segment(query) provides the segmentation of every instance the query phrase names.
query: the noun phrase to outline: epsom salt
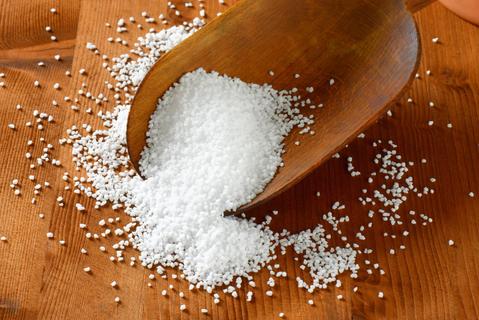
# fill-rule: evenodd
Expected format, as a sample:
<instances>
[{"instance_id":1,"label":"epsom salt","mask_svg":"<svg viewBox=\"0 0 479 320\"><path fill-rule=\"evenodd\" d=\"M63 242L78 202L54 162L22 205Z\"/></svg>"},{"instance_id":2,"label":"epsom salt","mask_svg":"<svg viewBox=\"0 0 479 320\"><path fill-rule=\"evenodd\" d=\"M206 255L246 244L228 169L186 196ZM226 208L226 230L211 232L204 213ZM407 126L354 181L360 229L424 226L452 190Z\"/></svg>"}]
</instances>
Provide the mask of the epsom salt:
<instances>
[{"instance_id":1,"label":"epsom salt","mask_svg":"<svg viewBox=\"0 0 479 320\"><path fill-rule=\"evenodd\" d=\"M223 217L223 211L234 210L253 199L272 178L281 162L282 140L295 125L307 125L310 121L292 107L293 97L287 91L278 92L268 85L260 86L199 69L184 76L162 97L150 122L147 142L148 146L142 154L140 169L147 180L132 179L129 186L134 207L130 207L130 214L134 215L139 225L131 235L132 241L140 250L142 261L148 264L159 263L164 266L179 266L190 282L209 287L230 283L235 276L246 276L271 260L276 238L268 228L243 219Z\"/></svg>"},{"instance_id":2,"label":"epsom salt","mask_svg":"<svg viewBox=\"0 0 479 320\"><path fill-rule=\"evenodd\" d=\"M373 159L376 169L367 176L367 182L358 198L368 222L354 231L355 236L349 238L340 231L349 220L347 206L334 200L329 212L321 214L325 223L293 235L286 229L277 234L268 227L279 211L274 210L262 220L223 216L224 211L233 211L255 197L273 177L278 168L282 167L283 139L293 128L299 128L294 148L302 148L303 140L316 133L310 129L315 120L313 115L305 115L312 109L325 107L308 99L301 98L301 92L311 93L316 90L312 86L279 91L268 85L249 84L237 79L199 69L184 75L158 102L157 110L151 118L146 149L142 153L140 168L145 180L141 179L130 166L126 145L126 120L135 91L152 65L164 54L202 27L204 20L195 18L192 22L158 31L152 29L137 41L128 53L112 58L100 52L94 43L86 42L86 49L101 57L102 67L110 73L113 82L105 81L106 88L113 93L115 109L97 111L97 115L103 122L104 130L94 130L90 123L82 123L67 130L68 137L58 140L60 145L72 145L72 156L77 173L63 172L63 189L95 199L95 210L110 204L113 211L123 210L132 218L124 223L120 217L104 217L94 225L78 224L85 237L91 242L108 237L115 239L111 251L101 244L98 248L114 263L126 261L133 267L138 263L150 270L147 285L152 288L154 281L167 278L189 281L189 291L202 287L212 295L214 304L220 304L220 290L236 299L242 296L241 286L258 287L252 276L263 268L268 275L264 294L273 297L273 288L288 276L277 259L277 254L286 255L290 250L300 269L310 274L306 278L296 277L297 286L311 293L332 284L339 288L344 286L338 276L347 271L353 280L359 277L359 259L367 266L363 274L385 276L385 271L369 256L373 249L362 246L373 226L373 218L400 228L406 223L427 225L434 220L423 212L404 214L400 208L410 196L424 197L435 193L431 186L415 187L413 177L407 172L415 163L403 161L394 142L377 140L372 143L377 152ZM91 93L87 81L90 76L83 67L79 72L84 80L75 96L63 98L74 112L83 111L90 116L94 114L93 108L109 103L109 93ZM61 168L60 160L49 158L54 146L41 136L38 140L46 145L41 156L36 159L32 151L33 140L28 140L25 155L32 170L50 164ZM54 121L53 116L34 109L35 122L27 121L26 126L44 130ZM41 180L41 173L28 176L33 188L32 205L51 184ZM349 173L354 177L362 174L353 166L353 157L336 153L334 159L345 159ZM20 180L13 179L10 186L17 197L24 194ZM119 33L127 32L134 20L131 16L127 24L125 19L118 20ZM169 284L169 291L163 289L162 296L178 293L179 297L186 299L185 294ZM395 233L383 233L384 237L408 236L409 230L402 229ZM139 258L132 256L126 257L128 246L139 250ZM77 201L75 208L80 214L89 214L84 206ZM388 250L393 255L407 248L401 244ZM84 97L94 102L95 106L83 106L79 100ZM247 288L245 298L249 302L254 301L253 292ZM57 195L57 206L67 206L62 195ZM107 40L127 45L126 41L118 37ZM144 12L145 21L153 24L156 20ZM38 81L34 81L37 90L48 90ZM178 268L172 273L164 274L166 267ZM47 239L62 238L50 231ZM334 238L341 240L341 244L330 245ZM8 126L17 134L16 125L12 123ZM111 286L117 290L118 282L112 281ZM87 256L88 251L82 247L80 253ZM91 273L91 267L84 267L84 272ZM52 105L57 108L60 104L53 99ZM384 293L380 290L377 297L384 298ZM53 89L61 89L60 84L54 84ZM185 303L179 309L187 312ZM454 247L454 241L449 239L448 244ZM272 78L275 74L271 69L269 74ZM24 108L19 105L15 108L20 111ZM329 85L335 85L332 77ZM307 303L315 305L311 298ZM160 15L163 24L167 21ZM201 312L209 313L205 307Z\"/></svg>"},{"instance_id":3,"label":"epsom salt","mask_svg":"<svg viewBox=\"0 0 479 320\"><path fill-rule=\"evenodd\" d=\"M285 234L281 237L269 229L270 217L258 224L251 220L223 216L224 211L233 210L253 199L272 178L281 162L282 140L296 125L307 129L315 120L303 116L294 105L301 98L294 95L298 90L278 91L267 85L248 84L236 79L199 69L186 75L163 96L151 120L147 148L142 155L141 170L146 179L142 180L129 167L125 144L126 123L132 95L125 94L125 102L121 104L118 94L116 110L101 115L106 129L83 135L76 126L69 130L69 138L73 143L73 159L77 166L86 170L90 184L79 182L76 188L96 200L97 208L112 203L114 207L122 206L135 220L128 225L129 244L140 251L141 264L150 268L155 266L160 274L166 267L179 267L188 281L209 291L216 286L230 284L238 277L245 277L251 282L251 275L275 259L275 250L281 241L281 251L293 245L297 254L307 254L307 265L312 267L311 273L317 275L309 290L323 287L343 272L349 270L355 275L358 267L355 263L356 252L349 248L329 248L324 231L320 225L315 231L296 235ZM158 58L193 33L203 23L197 19L185 26L176 26L157 32L151 32L140 38L133 51L135 57L126 54L112 60L111 74L115 80L117 89L136 88ZM298 281L303 286L307 286L303 280Z\"/></svg>"},{"instance_id":4,"label":"epsom salt","mask_svg":"<svg viewBox=\"0 0 479 320\"><path fill-rule=\"evenodd\" d=\"M177 268L180 273L170 273L171 279L187 279L190 290L202 287L212 294L214 304L220 303L217 286L223 286L223 292L237 298L242 286L257 287L252 276L263 268L269 270L268 289L273 288L279 279L287 276L276 259L291 249L294 261L300 261L300 269L308 272L307 280L296 276L297 285L311 293L318 289L325 289L332 283L341 288L342 284L337 278L347 270L352 279L358 278L359 266L357 261L363 254L369 254L374 251L360 246L355 240L365 241L368 230L362 225L351 242L341 231L340 224L349 222L346 206L337 201L323 217L327 228L320 224L297 234L284 230L277 234L269 228L272 218L268 214L262 222L251 219L223 216L224 211L233 211L254 198L272 178L282 164L283 138L297 126L299 134L310 133L297 139L297 148L315 132L310 127L316 119L306 114L310 109L324 106L300 97L300 92L314 92L313 86L279 91L268 85L249 84L237 79L200 69L186 74L166 92L160 100L150 122L146 149L142 153L140 169L145 181L130 167L126 144L126 122L134 93L150 68L164 54L202 27L203 21L196 17L192 22L155 32L151 30L137 41L129 52L110 59L105 55L101 62L114 80L105 84L114 94L115 109L97 112L106 129L94 131L88 124L71 127L60 144L73 145L72 157L78 171L83 170L87 176L66 175L66 182L74 180L74 194L82 193L95 200L95 208L111 205L113 210L124 210L132 218L124 226L109 226L120 221L110 218L97 221L103 231L98 234L85 230L85 236L91 240L109 236L120 237L112 247L115 253L109 257L112 262L124 261L123 251L131 246L139 251L139 260L131 256L131 267L137 262L149 269L155 269L165 280L168 276L164 272L167 267ZM403 162L392 140L385 143L378 139L372 146L380 150L373 160L378 169L367 177L368 184L358 199L366 208L369 230L376 213L384 223L400 226L406 221L416 225L417 221L401 214L399 208L409 195L416 194L419 198L434 191L428 187L416 188L412 177L407 173L412 163ZM84 81L77 97L65 97L65 101L75 101L75 110L80 110L79 97L84 96L99 104L108 102L104 94L93 97ZM363 263L374 266L365 272L385 274L378 264L366 259ZM353 177L362 174L353 167L352 157L346 157L349 172ZM416 219L423 224L432 222L432 218L422 213ZM98 55L95 44L87 43L87 49ZM246 301L253 301L253 292L246 289ZM86 207L76 202L76 210L86 213ZM332 246L330 241L337 237L343 244ZM162 295L173 294L174 286L169 284L170 293L163 289ZM79 72L87 81L89 74L82 68ZM384 181L380 188L372 188L378 181ZM129 27L123 18L122 29ZM273 290L267 290L265 295L273 295ZM274 71L264 72L274 77ZM342 159L338 152L333 158ZM186 310L186 305L182 304L179 309ZM93 114L89 107L85 113ZM19 186L13 189L20 194ZM330 86L336 82L331 77ZM148 280L155 280L151 273ZM279 213L272 210L273 217ZM307 110L303 115L299 110ZM312 298L308 303L314 305Z\"/></svg>"},{"instance_id":5,"label":"epsom salt","mask_svg":"<svg viewBox=\"0 0 479 320\"><path fill-rule=\"evenodd\" d=\"M145 197L155 197L158 203L152 204L159 211L166 211L177 214L194 214L214 212L215 216L221 215L225 210L233 210L253 199L273 177L281 161L282 141L294 125L308 123L308 119L299 114L292 106L293 97L285 92L279 92L266 85L254 85L214 73L208 73L201 69L185 75L163 96L150 122L147 142L149 147L143 152L139 167L147 181L138 185Z\"/></svg>"}]
</instances>

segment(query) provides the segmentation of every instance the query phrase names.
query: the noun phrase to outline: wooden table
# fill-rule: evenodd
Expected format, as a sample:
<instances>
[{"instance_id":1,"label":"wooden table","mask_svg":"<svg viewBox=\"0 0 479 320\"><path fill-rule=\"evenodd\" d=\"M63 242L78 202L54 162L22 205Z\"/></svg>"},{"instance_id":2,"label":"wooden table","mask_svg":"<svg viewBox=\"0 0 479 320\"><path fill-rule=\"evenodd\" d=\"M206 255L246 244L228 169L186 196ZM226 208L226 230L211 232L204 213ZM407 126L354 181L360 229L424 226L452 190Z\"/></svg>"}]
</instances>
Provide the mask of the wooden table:
<instances>
[{"instance_id":1,"label":"wooden table","mask_svg":"<svg viewBox=\"0 0 479 320\"><path fill-rule=\"evenodd\" d=\"M119 215L108 209L92 210L93 203L63 190L62 172L72 170L69 149L58 147L52 153L62 161L63 168L46 167L35 173L40 181L48 180L52 186L35 205L31 204L31 182L26 178L32 172L24 155L28 138L35 141L34 152L41 152L40 137L56 142L72 124L90 123L99 125L84 113L72 113L62 101L64 95L72 96L83 80L77 72L81 67L88 70L87 85L92 92L101 92L108 76L100 67L100 60L84 48L87 41L95 42L101 51L113 56L125 51L124 47L107 43L104 39L117 33L103 26L106 21L114 24L119 17L139 16L144 9L156 17L162 12L167 14L166 1L62 0L55 3L59 14L50 14L51 0L16 1L0 0L0 73L5 72L5 88L0 88L0 154L2 166L0 176L0 233L9 239L0 243L0 318L8 319L274 319L283 311L288 319L478 319L479 312L479 29L461 20L437 3L415 14L423 42L423 55L420 70L421 77L392 109L392 117L386 117L365 132L366 137L352 142L339 159L332 159L291 190L252 213L260 217L268 210L277 209L281 213L273 220L272 228L280 231L284 226L293 231L314 227L335 200L346 203L353 227L365 222L367 211L356 201L366 177L352 178L347 174L345 156L352 156L356 167L365 172L373 168L371 143L376 139L395 140L404 158L416 162L412 172L418 186L429 185L431 176L436 178L434 195L421 198L411 197L401 210L423 212L433 217L434 222L427 227L411 226L409 237L384 237L383 232L396 233L399 229L377 222L366 243L376 251L369 258L379 262L386 272L385 276L362 274L355 282L343 274L343 288L332 287L312 296L296 286L295 275L306 275L289 255L279 259L289 276L275 287L273 297L264 296L267 273L263 271L256 277L263 287L255 289L254 303L245 302L243 290L239 299L223 298L220 304L214 305L210 296L203 292L189 291L186 282L153 280L153 289L147 286L149 272L142 268L108 262L108 254L99 251L100 241L88 241L78 226L80 222L87 223L95 232L98 219ZM42 131L25 127L24 122L33 120L34 108L55 115L55 124ZM186 293L187 312L179 312L179 296L162 297L160 293L170 283ZM15 197L9 186L13 178L19 178L25 190L21 197ZM82 215L73 208L78 198L88 205L88 215ZM207 0L206 5L210 14L222 7L216 0ZM59 40L53 43L44 28L50 24ZM65 196L66 207L61 208L55 204L58 194ZM389 249L404 244L407 249L390 256ZM63 86L59 92L50 88L57 81ZM59 109L51 106L52 98L61 101ZM55 240L47 240L47 231L55 232ZM33 80L39 80L43 89L33 88ZM17 131L6 128L10 122L17 123ZM126 34L132 44L138 32ZM118 290L110 286L111 280L119 281ZM209 315L201 315L200 308L208 307ZM89 255L80 254L81 246L88 249ZM73 71L72 79L64 75L67 69ZM24 105L23 111L14 110L17 103ZM82 270L89 265L93 271L90 275ZM36 66L39 60L45 61L46 68ZM61 54L61 62L53 60L54 54ZM384 291L385 299L377 298L378 291ZM119 295L122 302L118 305L112 300ZM58 239L65 239L67 245L59 246ZM431 38L440 37L439 44L433 44ZM359 293L351 293L354 286L359 286ZM306 301L313 298L315 306L308 305ZM356 229L346 230L352 238ZM338 294L345 296L341 302L335 298ZM454 246L447 245L450 238L456 242ZM46 215L43 220L37 216L41 211ZM469 197L468 192L476 192L476 197ZM422 157L427 159L427 164L421 164ZM415 103L406 103L409 96ZM426 76L426 70L431 70L431 76ZM429 100L436 106L428 107Z\"/></svg>"}]
</instances>

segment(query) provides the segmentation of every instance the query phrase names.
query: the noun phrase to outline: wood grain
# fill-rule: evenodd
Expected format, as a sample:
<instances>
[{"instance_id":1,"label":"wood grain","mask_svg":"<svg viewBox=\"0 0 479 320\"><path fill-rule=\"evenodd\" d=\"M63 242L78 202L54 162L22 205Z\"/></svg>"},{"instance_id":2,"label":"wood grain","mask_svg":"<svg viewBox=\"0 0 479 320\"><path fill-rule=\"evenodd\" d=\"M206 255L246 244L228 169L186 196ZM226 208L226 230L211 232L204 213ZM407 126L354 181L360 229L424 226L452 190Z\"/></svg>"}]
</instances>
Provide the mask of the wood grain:
<instances>
[{"instance_id":1,"label":"wood grain","mask_svg":"<svg viewBox=\"0 0 479 320\"><path fill-rule=\"evenodd\" d=\"M406 0L406 6L411 13L415 13L420 10L424 8L434 2L436 0Z\"/></svg>"},{"instance_id":2,"label":"wood grain","mask_svg":"<svg viewBox=\"0 0 479 320\"><path fill-rule=\"evenodd\" d=\"M437 178L435 196L409 199L402 209L427 213L435 219L429 227L409 226L410 236L403 238L382 237L384 232L397 233L399 229L376 222L366 242L374 251L369 260L379 262L386 272L385 276L363 274L354 282L346 275L342 276L343 288L331 288L311 296L296 286L295 277L304 273L289 255L278 259L288 273L288 280L278 282L272 298L264 296L265 286L255 289L255 303L245 303L243 290L239 299L223 298L219 305L214 305L209 295L196 291L190 292L184 282L176 280L153 280L153 288L147 288L147 271L142 268L110 263L107 257L115 252L101 253L98 248L105 240L87 240L77 224L84 222L95 232L100 229L96 224L100 218L120 215L109 209L94 210L92 202L63 190L62 172L71 170L69 149L57 147L52 154L62 161L64 168L46 167L36 174L39 181L49 180L53 187L46 190L36 206L30 203L32 183L25 178L32 173L24 156L27 138L35 141L34 153L38 155L43 147L39 139L43 135L47 141L56 142L72 124L89 123L97 127L98 121L85 114L86 101L79 113L70 112L68 103L61 102L59 109L51 106L51 99L62 101L64 95L72 96L83 80L92 92L106 92L103 82L109 78L99 65L101 59L84 48L87 41L95 42L102 52L111 56L124 52L126 48L104 41L109 36L116 36L114 30L103 27L106 21L113 23L120 17L138 16L144 9L155 16L162 12L176 19L173 13L167 11L165 1L131 0L126 4L115 1L62 1L57 23L67 31L58 30L60 42L52 43L42 27L50 22L50 1L1 2L1 29L0 72L5 72L6 88L0 88L0 155L2 166L0 174L0 235L7 236L8 242L0 242L0 319L276 319L279 312L284 312L287 319L477 319L479 315L479 183L479 110L479 29L463 21L437 3L415 14L422 40L423 54L419 71L421 77L398 103L392 106L392 117L385 117L365 132L367 138L356 140L341 152L342 158L329 160L289 191L251 212L261 218L268 211L276 209L281 213L271 222L275 231L286 227L294 232L315 226L334 201L344 201L355 228L343 231L352 238L358 226L366 221L366 211L357 201L365 182L365 175L354 179L347 174L345 156L352 156L356 167L364 173L373 169L371 144L374 139L394 139L404 157L417 163L411 172L419 185L427 185L430 177ZM55 122L42 132L24 127L25 121L32 121L34 108L55 115ZM187 312L179 312L180 299L176 296L162 297L160 292L170 284L186 293ZM21 179L24 191L21 197L15 197L8 185L16 177ZM212 0L204 2L210 15L223 6ZM78 213L73 207L78 200L88 207L88 214ZM390 256L387 250L404 243L406 250ZM64 195L66 206L62 209L55 204L57 195ZM264 284L268 277L267 271L257 274L257 283ZM55 81L63 84L60 93L50 89ZM19 128L15 133L6 127L13 121ZM138 32L123 35L132 43ZM41 80L42 89L32 88L35 79ZM55 240L46 240L47 231L55 232ZM57 62L52 57L62 51L63 61ZM110 288L111 280L119 281L118 290ZM79 68L87 69L88 77L78 75ZM199 309L209 308L209 316L200 315ZM73 78L65 77L64 71L72 68ZM89 255L80 255L80 247L88 248ZM113 302L114 296L120 296L123 302L118 305ZM22 112L14 110L17 103L25 105ZM86 265L92 268L90 276L82 271ZM66 239L66 247L58 246L58 239ZM352 294L351 288L359 285L359 294ZM36 66L39 59L48 65L44 68ZM455 247L447 246L448 239L455 239ZM437 45L430 40L436 35L441 39ZM385 299L377 299L380 290L385 292ZM344 301L337 301L336 294L344 294ZM315 306L309 306L305 301L314 298ZM38 212L45 212L45 219L38 219ZM468 196L470 191L477 193L475 199ZM428 107L429 101L435 101L435 108ZM406 102L408 97L413 97L413 105ZM427 158L427 164L420 164L421 158ZM426 70L431 70L431 76L425 76ZM107 107L94 107L94 112ZM434 119L432 128L426 123Z\"/></svg>"}]
</instances>

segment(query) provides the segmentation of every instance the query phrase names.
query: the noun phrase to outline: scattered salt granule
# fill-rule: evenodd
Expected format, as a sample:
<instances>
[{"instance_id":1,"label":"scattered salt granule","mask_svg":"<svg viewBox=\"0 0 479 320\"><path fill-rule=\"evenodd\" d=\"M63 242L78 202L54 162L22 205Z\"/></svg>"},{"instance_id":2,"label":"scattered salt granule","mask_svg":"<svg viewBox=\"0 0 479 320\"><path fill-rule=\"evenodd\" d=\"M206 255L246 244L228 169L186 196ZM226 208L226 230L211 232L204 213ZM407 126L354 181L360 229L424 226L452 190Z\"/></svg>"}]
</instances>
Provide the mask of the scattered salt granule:
<instances>
[{"instance_id":1,"label":"scattered salt granule","mask_svg":"<svg viewBox=\"0 0 479 320\"><path fill-rule=\"evenodd\" d=\"M86 47L88 50L92 50L93 51L97 49L95 45L93 43L89 42L87 42Z\"/></svg>"},{"instance_id":2,"label":"scattered salt granule","mask_svg":"<svg viewBox=\"0 0 479 320\"><path fill-rule=\"evenodd\" d=\"M235 284L240 289L242 276L248 280L242 283L251 283L251 276L276 258L276 250L284 251L290 247L302 262L301 269L309 271L308 282L299 277L296 279L298 286L312 292L317 289L325 289L329 283L337 283L336 278L346 271L355 279L360 268L356 261L359 250L356 243L348 243L344 236L344 247L329 245L330 236L321 224L297 234L275 233L268 227L272 217L267 216L264 222L238 217L223 217L223 212L237 208L251 199L262 190L281 164L282 140L294 126L308 127L315 120L304 118L296 107L302 100L291 91L278 91L267 85L250 84L212 72L208 73L200 69L186 75L162 97L151 120L147 147L142 154L141 169L146 179L142 180L129 166L125 134L127 118L134 92L152 65L166 52L194 33L203 23L196 18L191 25L176 26L157 32L152 31L139 38L131 52L111 59L110 73L114 81L109 88L115 91L116 108L98 113L106 129L84 133L76 126L67 131L72 150L73 160L78 169L84 169L87 176L74 187L82 193L94 199L97 208L111 204L114 210L122 208L134 219L123 231L129 236L126 245L138 249L140 263L147 268L163 272L165 267L178 267L182 276L197 288L204 287L209 293L216 286L226 285L233 288L226 293L237 295ZM406 197L406 189L413 191L412 179L402 177L408 169L393 147L375 159L380 167L378 172L395 184L364 196L363 201L368 205L381 205L384 209L374 209L390 224L403 224L397 210ZM253 291L247 291L246 300L253 301ZM124 257L112 255L110 259L115 262ZM94 239L96 234L86 233L87 239ZM219 297L215 296L213 302L220 303ZM335 221L336 217L330 216L328 221ZM83 68L79 74L87 74Z\"/></svg>"},{"instance_id":3,"label":"scattered salt granule","mask_svg":"<svg viewBox=\"0 0 479 320\"><path fill-rule=\"evenodd\" d=\"M450 246L454 246L455 243L454 240L448 240L448 245Z\"/></svg>"},{"instance_id":4,"label":"scattered salt granule","mask_svg":"<svg viewBox=\"0 0 479 320\"><path fill-rule=\"evenodd\" d=\"M275 236L267 227L242 219L222 217L224 211L233 210L254 198L272 177L281 162L282 140L295 125L307 125L313 121L304 117L292 106L293 96L285 91L276 91L268 85L252 85L215 73L207 73L200 69L182 77L178 83L163 96L151 121L147 148L142 155L140 167L147 179L143 180L136 176L117 174L114 169L127 164L127 158L115 155L109 173L96 174L93 169L89 172L97 190L94 196L100 205L106 204L106 200L116 202L122 199L129 214L136 217L138 227L129 235L133 245L141 251L140 258L144 264L157 264L180 267L188 280L206 287L220 285L231 280L236 276L245 276L273 258L271 252L275 245ZM103 135L101 143L88 138L87 145L95 148L100 157L110 157L112 145L121 148L124 141L124 125L128 110L120 105L117 118L107 137L100 131L93 134ZM83 141L79 140L73 147L76 159L82 158ZM209 163L211 158L215 162L198 171L197 163ZM187 31L183 28L174 28L182 37ZM157 40L164 43L165 31ZM133 78L138 74L131 69ZM175 244L170 242L171 237L175 238ZM183 202L185 194L189 201Z\"/></svg>"},{"instance_id":5,"label":"scattered salt granule","mask_svg":"<svg viewBox=\"0 0 479 320\"><path fill-rule=\"evenodd\" d=\"M185 26L174 26L168 29L162 30L156 33L150 33L138 39L138 48L133 51L140 56L137 60L131 60L130 55L121 55L120 57L111 59L115 63L112 67L112 71L115 73L114 77L119 88L123 88L129 85L138 86L141 81L152 66L161 55L175 46L195 32L196 28L189 28ZM203 24L199 20L196 25L200 26Z\"/></svg>"}]
</instances>

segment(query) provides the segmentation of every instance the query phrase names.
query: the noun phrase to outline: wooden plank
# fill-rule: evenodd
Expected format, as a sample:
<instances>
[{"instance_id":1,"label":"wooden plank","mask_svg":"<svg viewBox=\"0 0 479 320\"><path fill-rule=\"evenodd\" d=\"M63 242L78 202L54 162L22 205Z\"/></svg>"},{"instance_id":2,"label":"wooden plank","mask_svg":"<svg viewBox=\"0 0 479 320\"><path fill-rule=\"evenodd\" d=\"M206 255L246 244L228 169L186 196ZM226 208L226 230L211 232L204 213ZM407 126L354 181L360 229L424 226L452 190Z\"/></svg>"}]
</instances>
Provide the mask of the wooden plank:
<instances>
[{"instance_id":1,"label":"wooden plank","mask_svg":"<svg viewBox=\"0 0 479 320\"><path fill-rule=\"evenodd\" d=\"M51 107L51 101L67 90L71 80L63 73L71 68L80 6L79 2L67 0L56 6L59 14L55 15L49 11L52 6L51 1L17 1L14 5L9 1L0 1L0 70L6 74L4 81L7 87L0 91L1 106L0 121L2 125L0 143L2 170L0 177L0 194L3 202L0 211L1 218L0 233L8 235L9 241L0 251L1 278L0 285L0 317L5 319L12 318L36 319L42 306L42 291L50 284L46 281L50 270L49 262L55 254L60 252L47 243L45 233L49 230L52 219L51 209L55 206L55 190L47 190L41 202L34 206L30 203L31 195L24 194L15 200L8 185L14 177L19 177L25 190L33 184L25 178L30 174L36 174L39 181L49 180L53 185L57 179L58 170L46 168L37 174L28 168L28 162L24 155L27 150L27 139L36 141L32 151L37 156L44 146L39 140L42 136L48 141L55 141L62 133L57 129L41 131L25 127L25 121L34 121L32 114L33 109L41 109L54 115L56 123L61 123L64 116L63 111ZM6 129L6 123L15 122L19 128L15 133ZM54 42L49 39L52 34L45 31L45 26L51 26L58 40ZM53 92L53 82L60 82L63 88L60 92ZM49 90L35 89L33 85L34 80L40 80L41 86ZM16 111L15 106L19 103L24 106L23 112ZM38 212L45 212L45 220L38 219ZM53 57L59 53L63 60L58 62ZM40 61L44 61L46 65L43 69L36 64ZM58 155L58 149L52 153Z\"/></svg>"},{"instance_id":2,"label":"wooden plank","mask_svg":"<svg viewBox=\"0 0 479 320\"><path fill-rule=\"evenodd\" d=\"M100 66L102 59L83 48L89 40L111 57L125 51L124 47L106 42L108 36L117 36L113 29L104 28L104 22L115 23L118 18L134 16L140 21L140 12L145 11L156 17L161 13L176 17L166 10L166 1L131 0L127 2L84 0L80 5L78 1L62 1L58 16L49 14L50 1L4 3L0 4L0 72L6 72L6 88L0 88L0 157L2 165L0 176L0 235L8 236L8 243L0 242L0 319L190 319L207 318L198 311L205 306L213 319L275 319L280 311L289 319L474 319L479 317L479 202L467 194L472 191L479 195L479 171L475 168L479 158L479 115L476 107L479 103L479 29L461 20L437 3L419 12L416 16L422 37L423 55L420 71L421 77L402 100L392 107L392 117L386 117L368 130L365 139L358 139L342 152L342 158L329 161L287 193L251 213L262 218L266 211L277 209L281 213L271 222L275 231L285 228L296 231L315 226L334 201L339 200L345 203L356 227L367 222L366 211L356 200L365 184L365 175L353 179L347 175L345 157L352 156L356 167L364 173L373 170L371 142L376 139L394 139L405 158L416 162L412 173L419 186L427 185L431 176L437 179L434 196L409 199L401 210L428 214L435 219L432 225L409 227L409 237L399 237L399 228L383 225L378 219L366 243L375 251L368 259L379 262L386 272L385 276L361 274L359 280L353 281L346 275L342 276L343 288L331 288L311 296L296 286L295 276L305 274L289 255L278 259L288 273L288 280L278 282L273 298L264 295L267 272L258 273L254 303L244 302L245 290L240 290L240 299L226 298L218 305L214 305L209 295L202 292L190 292L186 283L177 280L153 281L153 288L147 287L149 273L142 268L110 263L107 258L114 252L102 253L97 249L104 241L87 241L77 224L85 221L95 233L100 228L94 225L100 218L119 215L108 209L94 211L92 202L63 191L62 172L72 170L68 148L58 148L52 153L62 161L64 168L46 168L38 171L38 181L48 180L52 185L34 207L30 202L32 184L25 178L32 172L25 157L27 139L35 140L34 152L39 153L44 146L38 141L41 136L55 143L72 124L90 123L99 126L98 121L82 112L74 113L68 110L70 104L62 102L59 108L51 107L51 100L73 95L84 80L93 93L105 92L103 81L110 78ZM33 109L53 113L57 122L42 132L24 127L24 123L33 119ZM186 293L187 312L179 312L180 299L176 296L162 297L160 292L170 284ZM25 191L22 197L14 197L8 185L14 177L20 178ZM54 22L60 42L52 44L43 26ZM204 1L210 15L222 6L215 0ZM88 207L88 214L79 214L73 207L78 200ZM388 254L389 249L404 243L406 250L395 255ZM65 196L66 208L59 208L54 202L59 194ZM122 34L131 44L140 32ZM63 84L60 93L50 88L55 81ZM15 122L20 129L13 133L6 125ZM32 88L35 79L39 79L45 89ZM64 61L58 62L51 57L60 51ZM65 77L64 71L72 67L73 79ZM47 240L47 231L55 232L55 241ZM358 229L343 230L351 239ZM94 271L89 276L81 270L88 265ZM116 290L109 285L112 280L118 281L120 287ZM83 67L89 72L86 78L77 73ZM43 59L48 65L43 69L35 65ZM397 238L383 237L384 232L398 234ZM448 247L447 239L455 239L456 247ZM80 254L80 247L88 248L88 257ZM360 286L359 294L351 294L352 286ZM17 103L25 105L22 112L14 110ZM66 239L66 247L58 246L58 239ZM431 38L439 35L440 44L433 44ZM376 298L379 290L385 292L385 299ZM119 295L123 302L118 305L112 300ZM45 220L38 219L38 212L45 212ZM344 301L337 301L336 294L344 294ZM316 306L309 306L306 301L313 298ZM414 104L406 103L408 97L413 97ZM73 60L73 40L77 46ZM429 101L434 101L435 108L428 107ZM426 70L432 70L431 76L425 76ZM426 164L420 164L422 157L428 160ZM316 197L316 191L321 191L321 198ZM426 123L434 119L432 128Z\"/></svg>"}]
</instances>

